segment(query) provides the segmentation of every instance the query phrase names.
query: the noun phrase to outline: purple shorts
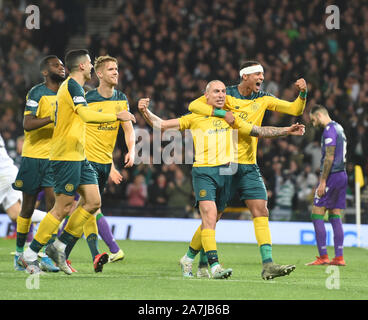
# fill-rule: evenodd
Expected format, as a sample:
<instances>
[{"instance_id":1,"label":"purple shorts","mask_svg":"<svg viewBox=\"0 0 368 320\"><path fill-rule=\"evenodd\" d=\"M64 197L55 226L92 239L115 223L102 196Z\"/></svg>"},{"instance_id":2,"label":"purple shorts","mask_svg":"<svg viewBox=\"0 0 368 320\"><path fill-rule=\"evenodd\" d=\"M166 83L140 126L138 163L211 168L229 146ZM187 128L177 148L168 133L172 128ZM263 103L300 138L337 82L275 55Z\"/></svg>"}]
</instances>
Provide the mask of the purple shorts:
<instances>
[{"instance_id":1,"label":"purple shorts","mask_svg":"<svg viewBox=\"0 0 368 320\"><path fill-rule=\"evenodd\" d=\"M347 175L345 171L339 171L341 172L331 173L326 182L326 191L324 195L320 198L315 193L314 202L314 206L320 207L324 207L327 209L346 209L346 201L347 179Z\"/></svg>"}]
</instances>

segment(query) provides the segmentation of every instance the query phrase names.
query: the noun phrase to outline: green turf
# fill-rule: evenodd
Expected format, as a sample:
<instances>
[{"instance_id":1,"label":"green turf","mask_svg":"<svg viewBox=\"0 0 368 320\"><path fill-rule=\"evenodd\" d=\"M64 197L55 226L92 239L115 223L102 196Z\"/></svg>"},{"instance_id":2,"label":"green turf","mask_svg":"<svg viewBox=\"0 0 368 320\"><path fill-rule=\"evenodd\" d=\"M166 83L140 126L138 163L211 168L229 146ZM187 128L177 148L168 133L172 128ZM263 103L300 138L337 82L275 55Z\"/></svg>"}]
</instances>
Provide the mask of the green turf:
<instances>
[{"instance_id":1,"label":"green turf","mask_svg":"<svg viewBox=\"0 0 368 320\"><path fill-rule=\"evenodd\" d=\"M260 275L261 271L260 254L257 246L253 244L218 244L220 261L224 266L233 268L233 276L228 280L182 279L178 260L186 251L188 243L178 242L119 241L119 244L126 254L126 260L105 265L102 273L94 273L89 250L85 240L80 240L70 257L74 267L79 271L69 276L61 273L48 273L40 277L38 289L27 289L27 282L33 284L27 273L13 271L13 257L9 253L15 249L15 240L0 239L0 300L7 299L88 299L173 300L228 300L257 300L290 299L297 300L356 299L368 299L368 281L366 263L368 251L360 248L344 248L347 266L337 268L339 275L339 289L328 289L326 283L337 285L336 280L331 282L327 279L333 274L328 274L326 266L306 267L305 263L313 260L316 254L316 248L312 246L295 246L273 245L273 257L275 262L283 264L296 264L296 270L288 276L268 281L262 280ZM100 250L106 250L105 244L100 241ZM328 247L329 251L333 257L333 247ZM333 276L337 276L335 269Z\"/></svg>"}]
</instances>

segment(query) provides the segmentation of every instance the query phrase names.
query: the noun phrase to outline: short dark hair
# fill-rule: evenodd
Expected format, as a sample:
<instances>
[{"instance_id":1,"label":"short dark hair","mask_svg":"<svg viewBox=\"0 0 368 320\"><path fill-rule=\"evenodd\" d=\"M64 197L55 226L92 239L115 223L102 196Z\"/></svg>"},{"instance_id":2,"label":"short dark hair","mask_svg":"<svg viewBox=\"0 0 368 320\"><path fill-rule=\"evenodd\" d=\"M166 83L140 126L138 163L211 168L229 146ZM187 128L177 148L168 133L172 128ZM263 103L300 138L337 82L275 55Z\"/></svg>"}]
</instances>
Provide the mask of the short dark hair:
<instances>
[{"instance_id":1,"label":"short dark hair","mask_svg":"<svg viewBox=\"0 0 368 320\"><path fill-rule=\"evenodd\" d=\"M261 63L255 60L248 60L244 62L241 65L240 70L242 70L244 68L249 67L255 65L261 65Z\"/></svg>"},{"instance_id":2,"label":"short dark hair","mask_svg":"<svg viewBox=\"0 0 368 320\"><path fill-rule=\"evenodd\" d=\"M310 113L311 114L315 114L316 112L320 112L326 115L329 115L328 111L324 106L317 104L311 108Z\"/></svg>"},{"instance_id":3,"label":"short dark hair","mask_svg":"<svg viewBox=\"0 0 368 320\"><path fill-rule=\"evenodd\" d=\"M71 50L66 53L65 60L65 64L69 71L71 72L75 70L78 67L80 58L84 56L89 55L89 53L87 49L79 49L75 50Z\"/></svg>"},{"instance_id":4,"label":"short dark hair","mask_svg":"<svg viewBox=\"0 0 368 320\"><path fill-rule=\"evenodd\" d=\"M41 60L40 65L40 70L41 72L45 70L47 68L49 61L49 60L54 59L54 58L59 59L56 55L50 55L46 56Z\"/></svg>"}]
</instances>

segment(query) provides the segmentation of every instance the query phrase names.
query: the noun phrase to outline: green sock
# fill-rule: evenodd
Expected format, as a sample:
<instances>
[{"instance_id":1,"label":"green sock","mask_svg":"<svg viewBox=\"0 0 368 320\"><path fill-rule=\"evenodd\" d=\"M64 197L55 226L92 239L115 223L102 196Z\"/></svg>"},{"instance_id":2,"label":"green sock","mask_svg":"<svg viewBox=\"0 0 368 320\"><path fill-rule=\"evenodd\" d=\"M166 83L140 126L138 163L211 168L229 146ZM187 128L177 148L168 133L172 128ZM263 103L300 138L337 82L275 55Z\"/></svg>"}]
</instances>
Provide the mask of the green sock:
<instances>
[{"instance_id":1,"label":"green sock","mask_svg":"<svg viewBox=\"0 0 368 320\"><path fill-rule=\"evenodd\" d=\"M212 251L207 251L206 254L208 259L208 263L209 263L211 268L212 268L216 265L219 264L218 259L218 257L217 250L210 250Z\"/></svg>"},{"instance_id":2,"label":"green sock","mask_svg":"<svg viewBox=\"0 0 368 320\"><path fill-rule=\"evenodd\" d=\"M45 253L46 247L50 244L54 242L57 236L56 232L55 234L52 235L52 236L45 246L43 247L42 252Z\"/></svg>"},{"instance_id":3,"label":"green sock","mask_svg":"<svg viewBox=\"0 0 368 320\"><path fill-rule=\"evenodd\" d=\"M194 259L198 253L199 251L200 250L195 250L189 246L187 253L186 252L187 257L188 257L192 259Z\"/></svg>"},{"instance_id":4,"label":"green sock","mask_svg":"<svg viewBox=\"0 0 368 320\"><path fill-rule=\"evenodd\" d=\"M24 252L24 244L25 244L28 233L23 233L17 232L16 245L16 251L17 253L21 253Z\"/></svg>"},{"instance_id":5,"label":"green sock","mask_svg":"<svg viewBox=\"0 0 368 320\"><path fill-rule=\"evenodd\" d=\"M208 258L205 252L204 251L203 247L200 251L200 256L199 265L200 269L202 267L207 267L208 265Z\"/></svg>"},{"instance_id":6,"label":"green sock","mask_svg":"<svg viewBox=\"0 0 368 320\"><path fill-rule=\"evenodd\" d=\"M260 250L262 261L262 263L269 263L273 261L272 258L272 246L269 244L265 244L260 246Z\"/></svg>"},{"instance_id":7,"label":"green sock","mask_svg":"<svg viewBox=\"0 0 368 320\"><path fill-rule=\"evenodd\" d=\"M93 261L98 254L99 254L98 245L98 238L96 234L92 233L87 237L87 243L90 249L92 256Z\"/></svg>"}]
</instances>

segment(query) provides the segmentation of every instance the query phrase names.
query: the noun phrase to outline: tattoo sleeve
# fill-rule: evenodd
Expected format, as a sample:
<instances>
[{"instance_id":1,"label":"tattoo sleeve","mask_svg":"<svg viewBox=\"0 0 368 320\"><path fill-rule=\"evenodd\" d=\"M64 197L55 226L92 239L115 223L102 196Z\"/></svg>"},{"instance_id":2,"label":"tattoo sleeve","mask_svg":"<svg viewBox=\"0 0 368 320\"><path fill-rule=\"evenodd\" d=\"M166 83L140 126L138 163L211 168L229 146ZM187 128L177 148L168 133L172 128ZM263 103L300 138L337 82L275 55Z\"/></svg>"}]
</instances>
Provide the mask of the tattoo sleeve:
<instances>
[{"instance_id":1,"label":"tattoo sleeve","mask_svg":"<svg viewBox=\"0 0 368 320\"><path fill-rule=\"evenodd\" d=\"M267 126L262 127L254 125L252 129L250 134L251 136L269 138L275 137L286 136L287 134L287 128L283 127L279 127Z\"/></svg>"},{"instance_id":2,"label":"tattoo sleeve","mask_svg":"<svg viewBox=\"0 0 368 320\"><path fill-rule=\"evenodd\" d=\"M321 175L321 180L327 180L328 177L334 160L334 157L336 146L328 146L330 147L326 147L326 152L322 170Z\"/></svg>"}]
</instances>

